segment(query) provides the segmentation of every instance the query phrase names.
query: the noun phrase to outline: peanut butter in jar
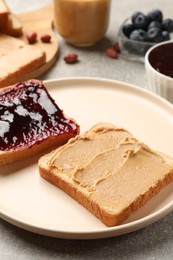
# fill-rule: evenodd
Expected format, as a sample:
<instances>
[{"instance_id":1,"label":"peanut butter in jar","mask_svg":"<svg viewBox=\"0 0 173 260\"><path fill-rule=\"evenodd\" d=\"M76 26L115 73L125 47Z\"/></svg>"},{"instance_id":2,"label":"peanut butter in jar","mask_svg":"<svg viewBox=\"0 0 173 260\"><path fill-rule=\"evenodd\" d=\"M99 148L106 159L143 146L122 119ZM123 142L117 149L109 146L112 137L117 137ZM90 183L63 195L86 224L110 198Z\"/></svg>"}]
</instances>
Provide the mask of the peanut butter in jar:
<instances>
[{"instance_id":1,"label":"peanut butter in jar","mask_svg":"<svg viewBox=\"0 0 173 260\"><path fill-rule=\"evenodd\" d=\"M85 46L92 45L99 41L105 34L107 30L109 22L110 4L111 0L54 0L54 20L55 26L59 34L68 42L74 45L81 46Z\"/></svg>"}]
</instances>

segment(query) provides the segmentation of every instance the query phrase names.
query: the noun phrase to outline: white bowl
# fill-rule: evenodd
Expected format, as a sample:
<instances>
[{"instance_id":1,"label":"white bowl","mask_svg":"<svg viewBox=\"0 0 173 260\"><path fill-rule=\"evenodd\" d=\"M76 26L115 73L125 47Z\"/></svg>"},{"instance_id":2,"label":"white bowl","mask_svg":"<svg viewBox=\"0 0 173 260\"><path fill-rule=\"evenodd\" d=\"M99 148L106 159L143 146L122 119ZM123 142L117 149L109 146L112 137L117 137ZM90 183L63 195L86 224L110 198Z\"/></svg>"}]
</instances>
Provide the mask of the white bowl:
<instances>
[{"instance_id":1,"label":"white bowl","mask_svg":"<svg viewBox=\"0 0 173 260\"><path fill-rule=\"evenodd\" d=\"M149 58L152 52L158 48L162 45L166 45L171 44L173 50L173 41L164 41L166 42L159 43L152 47L148 50L145 56L145 66L148 84L147 89L161 96L166 99L172 103L173 103L173 78L162 73L156 69L152 66ZM161 53L162 58L163 57L165 53ZM173 58L172 61L173 63Z\"/></svg>"}]
</instances>

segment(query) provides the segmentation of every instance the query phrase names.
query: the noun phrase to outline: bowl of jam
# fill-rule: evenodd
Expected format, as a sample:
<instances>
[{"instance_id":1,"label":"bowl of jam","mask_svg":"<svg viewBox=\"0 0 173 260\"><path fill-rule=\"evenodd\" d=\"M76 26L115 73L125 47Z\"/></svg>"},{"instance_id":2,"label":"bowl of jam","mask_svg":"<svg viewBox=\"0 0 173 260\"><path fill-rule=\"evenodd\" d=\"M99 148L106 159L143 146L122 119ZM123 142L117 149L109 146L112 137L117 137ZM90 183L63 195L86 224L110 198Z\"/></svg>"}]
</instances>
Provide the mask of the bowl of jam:
<instances>
[{"instance_id":1,"label":"bowl of jam","mask_svg":"<svg viewBox=\"0 0 173 260\"><path fill-rule=\"evenodd\" d=\"M168 41L157 44L148 50L145 56L145 66L148 84L147 87L150 91L154 92L159 95L166 99L172 103L173 103L173 39L172 41Z\"/></svg>"}]
</instances>

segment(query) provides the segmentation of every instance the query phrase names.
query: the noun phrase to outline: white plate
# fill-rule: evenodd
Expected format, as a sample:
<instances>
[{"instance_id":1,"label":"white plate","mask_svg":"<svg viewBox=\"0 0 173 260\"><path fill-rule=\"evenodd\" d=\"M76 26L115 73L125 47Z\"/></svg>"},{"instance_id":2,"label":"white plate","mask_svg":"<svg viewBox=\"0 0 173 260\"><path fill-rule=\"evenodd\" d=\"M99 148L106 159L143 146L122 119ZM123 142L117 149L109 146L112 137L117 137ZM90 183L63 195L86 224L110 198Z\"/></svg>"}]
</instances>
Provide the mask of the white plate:
<instances>
[{"instance_id":1,"label":"white plate","mask_svg":"<svg viewBox=\"0 0 173 260\"><path fill-rule=\"evenodd\" d=\"M123 224L119 226L108 228L89 212L66 194L40 177L37 168L36 158L32 158L9 166L0 167L0 217L17 226L30 231L44 235L62 238L77 239L91 239L115 236L131 232L144 227L156 221L170 212L173 208L173 184L171 184L153 199L142 209L137 212ZM140 88L127 84L109 80L84 78L54 80L45 82L52 96L67 115L74 118L81 126L81 132L86 130L99 121L108 121L114 123L115 125L124 127L133 133L139 139L155 149L159 150L173 156L173 147L172 143L173 135L173 106L166 101L155 95Z\"/></svg>"}]
</instances>

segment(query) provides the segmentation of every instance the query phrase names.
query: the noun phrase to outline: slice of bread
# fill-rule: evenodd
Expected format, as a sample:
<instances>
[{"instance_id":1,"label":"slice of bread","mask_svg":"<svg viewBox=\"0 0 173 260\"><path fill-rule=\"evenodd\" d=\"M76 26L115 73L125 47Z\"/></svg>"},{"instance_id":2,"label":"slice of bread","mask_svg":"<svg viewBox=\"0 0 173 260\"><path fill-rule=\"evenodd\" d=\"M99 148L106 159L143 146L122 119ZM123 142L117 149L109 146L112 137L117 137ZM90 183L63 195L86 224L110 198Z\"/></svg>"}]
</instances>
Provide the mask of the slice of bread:
<instances>
[{"instance_id":1,"label":"slice of bread","mask_svg":"<svg viewBox=\"0 0 173 260\"><path fill-rule=\"evenodd\" d=\"M0 15L3 14L8 14L9 12L9 10L5 1L6 0L0 0Z\"/></svg>"},{"instance_id":2,"label":"slice of bread","mask_svg":"<svg viewBox=\"0 0 173 260\"><path fill-rule=\"evenodd\" d=\"M108 123L99 123L90 130L83 134L72 139L65 145L41 157L38 162L40 175L48 181L61 189L85 207L103 222L106 226L113 226L121 224L125 220L134 212L146 204L152 198L164 187L173 181L173 159L166 155L154 151L144 144L140 142L124 129L116 127Z\"/></svg>"},{"instance_id":3,"label":"slice of bread","mask_svg":"<svg viewBox=\"0 0 173 260\"><path fill-rule=\"evenodd\" d=\"M2 50L0 54L0 58L3 55L7 55L9 52L18 50L18 49L22 48L26 45L24 41L20 39L3 34L0 34L0 49Z\"/></svg>"},{"instance_id":4,"label":"slice of bread","mask_svg":"<svg viewBox=\"0 0 173 260\"><path fill-rule=\"evenodd\" d=\"M1 33L4 29L5 28L7 27L8 21L9 10L5 2L6 1L0 0L0 31Z\"/></svg>"},{"instance_id":5,"label":"slice of bread","mask_svg":"<svg viewBox=\"0 0 173 260\"><path fill-rule=\"evenodd\" d=\"M6 28L4 32L5 33L11 36L18 37L22 36L23 35L23 31L22 26L20 22L17 17L13 14L9 14L8 17L8 23Z\"/></svg>"},{"instance_id":6,"label":"slice of bread","mask_svg":"<svg viewBox=\"0 0 173 260\"><path fill-rule=\"evenodd\" d=\"M75 121L65 116L60 108L56 104L41 81L35 80L29 80L31 81L22 82L10 87L1 90L0 95L0 165L8 164L37 154L43 151L63 144L69 140L69 138L74 137L79 131L79 127L75 122Z\"/></svg>"},{"instance_id":7,"label":"slice of bread","mask_svg":"<svg viewBox=\"0 0 173 260\"><path fill-rule=\"evenodd\" d=\"M33 46L28 45L24 45L24 46L14 51L11 51L0 57L0 88L11 85L23 80L24 76L25 75L35 70L45 63L46 59L46 56L44 52L43 52L39 49Z\"/></svg>"},{"instance_id":8,"label":"slice of bread","mask_svg":"<svg viewBox=\"0 0 173 260\"><path fill-rule=\"evenodd\" d=\"M21 23L20 22L17 17L13 14L11 12L8 6L7 5L5 0L0 0L0 33L3 33L12 36L18 37L22 36L23 32Z\"/></svg>"}]
</instances>

